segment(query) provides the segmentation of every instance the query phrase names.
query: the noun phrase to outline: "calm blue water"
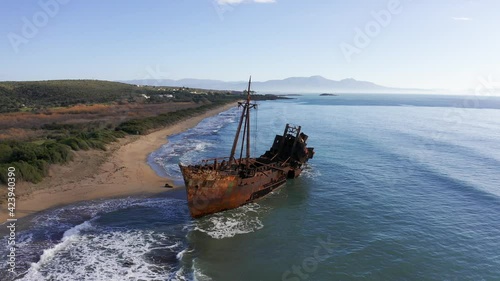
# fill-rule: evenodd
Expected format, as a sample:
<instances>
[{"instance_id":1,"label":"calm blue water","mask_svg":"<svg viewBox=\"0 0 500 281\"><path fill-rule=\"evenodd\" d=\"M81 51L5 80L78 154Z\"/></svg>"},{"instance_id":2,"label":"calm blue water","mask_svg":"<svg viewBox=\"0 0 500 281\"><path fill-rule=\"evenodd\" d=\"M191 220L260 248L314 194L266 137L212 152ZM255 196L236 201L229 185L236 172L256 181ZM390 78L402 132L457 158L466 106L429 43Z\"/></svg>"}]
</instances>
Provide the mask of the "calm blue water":
<instances>
[{"instance_id":1,"label":"calm blue water","mask_svg":"<svg viewBox=\"0 0 500 281\"><path fill-rule=\"evenodd\" d=\"M266 199L237 209L196 220L189 218L183 189L151 198L131 198L86 202L47 211L22 220L23 230L18 233L20 280L289 280L500 280L500 99L433 96L352 95L335 97L304 96L291 100L261 102L258 111L254 114L253 131L257 131L252 148L257 154L262 154L286 123L301 125L316 153L301 177L288 182L286 186ZM169 143L149 156L149 161L158 172L182 182L177 162L189 163L207 157L228 155L236 125L239 109L233 109L207 120L195 128L171 138ZM5 256L5 238L1 242L0 255ZM2 273L0 280L13 280Z\"/></svg>"}]
</instances>

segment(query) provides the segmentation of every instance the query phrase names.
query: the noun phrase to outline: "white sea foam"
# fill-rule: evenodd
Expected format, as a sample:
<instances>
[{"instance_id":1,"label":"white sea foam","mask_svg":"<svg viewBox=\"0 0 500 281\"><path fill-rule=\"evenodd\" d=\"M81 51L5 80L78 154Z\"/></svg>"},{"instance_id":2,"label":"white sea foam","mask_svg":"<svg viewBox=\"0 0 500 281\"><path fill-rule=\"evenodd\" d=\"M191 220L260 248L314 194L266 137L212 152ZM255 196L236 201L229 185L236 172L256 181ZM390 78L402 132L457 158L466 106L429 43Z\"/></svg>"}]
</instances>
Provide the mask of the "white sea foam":
<instances>
[{"instance_id":1,"label":"white sea foam","mask_svg":"<svg viewBox=\"0 0 500 281\"><path fill-rule=\"evenodd\" d=\"M196 146L195 144L194 150L199 151L205 151L206 148L210 146L211 146L211 144L207 142L198 142L197 144L196 142Z\"/></svg>"},{"instance_id":2,"label":"white sea foam","mask_svg":"<svg viewBox=\"0 0 500 281\"><path fill-rule=\"evenodd\" d=\"M197 263L197 259L194 259L192 264L193 278L194 281L212 281L212 278L204 274L198 266Z\"/></svg>"},{"instance_id":3,"label":"white sea foam","mask_svg":"<svg viewBox=\"0 0 500 281\"><path fill-rule=\"evenodd\" d=\"M22 280L122 280L123 276L130 278L126 280L163 280L161 273L170 274L169 262L165 265L157 265L154 260L150 261L143 255L149 251L153 251L153 257L162 252L171 253L172 257L183 248L182 241L162 233L146 233L138 231L129 231L115 228L103 231L95 226L96 215L134 206L154 207L158 214L166 218L174 217L178 218L187 211L179 208L179 204L184 205L184 201L176 199L156 198L127 198L104 201L86 202L85 204L69 206L43 213L33 218L34 225L30 232L22 232L18 235L20 244L19 256L31 261L38 260L36 263L28 264L23 268L18 268L25 271ZM75 226L71 222L77 218L88 217L94 218ZM54 243L50 242L55 234L64 232L62 238ZM19 265L23 264L20 258Z\"/></svg>"},{"instance_id":4,"label":"white sea foam","mask_svg":"<svg viewBox=\"0 0 500 281\"><path fill-rule=\"evenodd\" d=\"M195 225L195 223L193 222L189 223L187 223L187 224L183 226L182 230L193 230Z\"/></svg>"},{"instance_id":5,"label":"white sea foam","mask_svg":"<svg viewBox=\"0 0 500 281\"><path fill-rule=\"evenodd\" d=\"M185 281L189 280L186 276L183 268L182 268L177 271L176 271L174 275L167 280L171 281Z\"/></svg>"},{"instance_id":6,"label":"white sea foam","mask_svg":"<svg viewBox=\"0 0 500 281\"><path fill-rule=\"evenodd\" d=\"M73 219L78 219L84 216L91 218L96 216L100 213L105 213L128 207L134 202L142 199L136 199L124 198L126 199L121 199L101 201L88 201L84 204L78 204L72 205L47 212L41 214L36 216L31 220L35 227L40 228L46 228L53 231L55 228L63 230L72 226L65 221L70 221Z\"/></svg>"},{"instance_id":7,"label":"white sea foam","mask_svg":"<svg viewBox=\"0 0 500 281\"><path fill-rule=\"evenodd\" d=\"M97 233L89 233L79 236L80 231L91 225L87 222L65 233L66 238L49 252L45 252L37 266L30 268L29 272L22 280L104 280L108 281L121 280L162 280L175 270L167 264L158 264L147 258L147 254L154 250L161 249L169 251L181 246L177 241L173 245L168 236L150 231L116 231L110 230ZM64 246L59 246L64 243Z\"/></svg>"},{"instance_id":8,"label":"white sea foam","mask_svg":"<svg viewBox=\"0 0 500 281\"><path fill-rule=\"evenodd\" d=\"M17 242L16 243L16 244L18 248L29 247L33 240L33 233L27 232L29 233L24 233L20 234Z\"/></svg>"},{"instance_id":9,"label":"white sea foam","mask_svg":"<svg viewBox=\"0 0 500 281\"><path fill-rule=\"evenodd\" d=\"M321 176L321 171L320 173L319 169L315 169L313 165L309 163L304 167L304 168L301 173L302 176L308 178L317 178Z\"/></svg>"},{"instance_id":10,"label":"white sea foam","mask_svg":"<svg viewBox=\"0 0 500 281\"><path fill-rule=\"evenodd\" d=\"M186 253L188 253L192 252L192 250L188 250L187 248L183 250L176 255L176 257L178 260L182 260L182 259Z\"/></svg>"},{"instance_id":11,"label":"white sea foam","mask_svg":"<svg viewBox=\"0 0 500 281\"><path fill-rule=\"evenodd\" d=\"M53 247L49 249L44 250L38 262L32 263L29 269L27 274L23 280L37 280L30 277L36 277L39 273L40 268L45 264L53 259L59 252L64 250L69 245L73 242L77 241L81 231L86 229L90 229L92 226L90 221L86 221L74 227L69 229L64 233L60 243L57 244Z\"/></svg>"},{"instance_id":12,"label":"white sea foam","mask_svg":"<svg viewBox=\"0 0 500 281\"><path fill-rule=\"evenodd\" d=\"M184 254L187 250L188 249L185 249L183 250L176 255L176 258L179 260L181 260Z\"/></svg>"},{"instance_id":13,"label":"white sea foam","mask_svg":"<svg viewBox=\"0 0 500 281\"><path fill-rule=\"evenodd\" d=\"M263 228L264 226L259 217L259 212L262 212L260 205L256 203L252 203L243 206L237 209L211 215L198 221L195 230L197 230L205 233L211 237L217 239L221 239L233 237L236 235L241 234L251 233Z\"/></svg>"}]
</instances>

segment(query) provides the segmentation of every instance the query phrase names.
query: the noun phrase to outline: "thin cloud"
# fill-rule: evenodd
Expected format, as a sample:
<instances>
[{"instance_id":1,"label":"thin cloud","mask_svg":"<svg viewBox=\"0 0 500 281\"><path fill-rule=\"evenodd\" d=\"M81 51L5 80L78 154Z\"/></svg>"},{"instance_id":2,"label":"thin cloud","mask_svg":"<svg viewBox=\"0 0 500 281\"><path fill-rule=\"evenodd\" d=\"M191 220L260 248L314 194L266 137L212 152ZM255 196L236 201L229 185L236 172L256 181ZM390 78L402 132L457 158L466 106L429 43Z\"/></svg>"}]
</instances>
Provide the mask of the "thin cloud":
<instances>
[{"instance_id":1,"label":"thin cloud","mask_svg":"<svg viewBox=\"0 0 500 281\"><path fill-rule=\"evenodd\" d=\"M274 3L277 1L275 0L216 0L217 4L222 5L233 5L245 3Z\"/></svg>"},{"instance_id":2,"label":"thin cloud","mask_svg":"<svg viewBox=\"0 0 500 281\"><path fill-rule=\"evenodd\" d=\"M472 21L472 18L466 17L452 17L453 20L460 21Z\"/></svg>"}]
</instances>

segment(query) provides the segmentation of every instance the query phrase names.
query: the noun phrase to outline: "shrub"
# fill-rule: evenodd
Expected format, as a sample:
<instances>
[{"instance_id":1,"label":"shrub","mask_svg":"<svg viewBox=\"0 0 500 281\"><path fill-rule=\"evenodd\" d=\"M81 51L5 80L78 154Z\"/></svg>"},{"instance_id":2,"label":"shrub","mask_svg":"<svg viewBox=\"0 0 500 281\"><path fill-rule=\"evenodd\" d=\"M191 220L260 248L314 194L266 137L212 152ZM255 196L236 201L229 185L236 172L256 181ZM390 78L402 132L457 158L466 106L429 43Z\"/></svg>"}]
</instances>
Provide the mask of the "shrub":
<instances>
[{"instance_id":1,"label":"shrub","mask_svg":"<svg viewBox=\"0 0 500 281\"><path fill-rule=\"evenodd\" d=\"M12 153L12 149L9 145L5 144L0 144L0 163L4 163L8 162L11 157Z\"/></svg>"}]
</instances>

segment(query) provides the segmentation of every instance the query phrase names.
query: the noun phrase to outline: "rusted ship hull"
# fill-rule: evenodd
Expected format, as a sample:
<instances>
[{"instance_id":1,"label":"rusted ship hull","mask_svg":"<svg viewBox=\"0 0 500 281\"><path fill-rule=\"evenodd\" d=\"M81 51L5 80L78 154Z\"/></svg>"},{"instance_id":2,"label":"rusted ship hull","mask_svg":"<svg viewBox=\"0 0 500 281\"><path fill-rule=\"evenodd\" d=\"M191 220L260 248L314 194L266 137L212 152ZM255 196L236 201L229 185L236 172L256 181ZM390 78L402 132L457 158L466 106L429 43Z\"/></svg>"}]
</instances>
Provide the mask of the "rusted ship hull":
<instances>
[{"instance_id":1,"label":"rusted ship hull","mask_svg":"<svg viewBox=\"0 0 500 281\"><path fill-rule=\"evenodd\" d=\"M300 127L292 127L287 124L283 135L277 135L271 148L264 154L258 158L241 159L227 162L230 158L225 158L204 160L200 165L193 165L187 166L179 164L185 182L189 209L192 217L198 217L238 207L263 197L286 183L286 180L298 177L301 173L303 164L315 154L313 148L308 148L306 142L308 136L300 132Z\"/></svg>"},{"instance_id":2,"label":"rusted ship hull","mask_svg":"<svg viewBox=\"0 0 500 281\"><path fill-rule=\"evenodd\" d=\"M250 93L251 77L250 79L247 92L247 99L245 103L241 102L239 104L243 109L234 140L230 156L224 159L223 158L204 160L198 165L187 165L179 164L186 187L189 209L192 217L198 217L238 207L263 197L286 183L287 178L294 178L300 175L303 166L314 154L313 148L308 148L306 143L308 136L301 132L301 127L286 125L283 135L277 135L270 149L264 154L257 158L250 158L250 109L257 106L250 102ZM235 157L242 127L243 131L239 158ZM246 157L242 156L246 143Z\"/></svg>"},{"instance_id":3,"label":"rusted ship hull","mask_svg":"<svg viewBox=\"0 0 500 281\"><path fill-rule=\"evenodd\" d=\"M274 190L286 184L288 169L275 169L256 172L253 177L243 179L237 175L222 174L218 171L210 170L202 170L192 171L188 167L180 165L184 178L187 192L188 206L192 217L197 218L205 215L235 208L254 201L267 195Z\"/></svg>"}]
</instances>

